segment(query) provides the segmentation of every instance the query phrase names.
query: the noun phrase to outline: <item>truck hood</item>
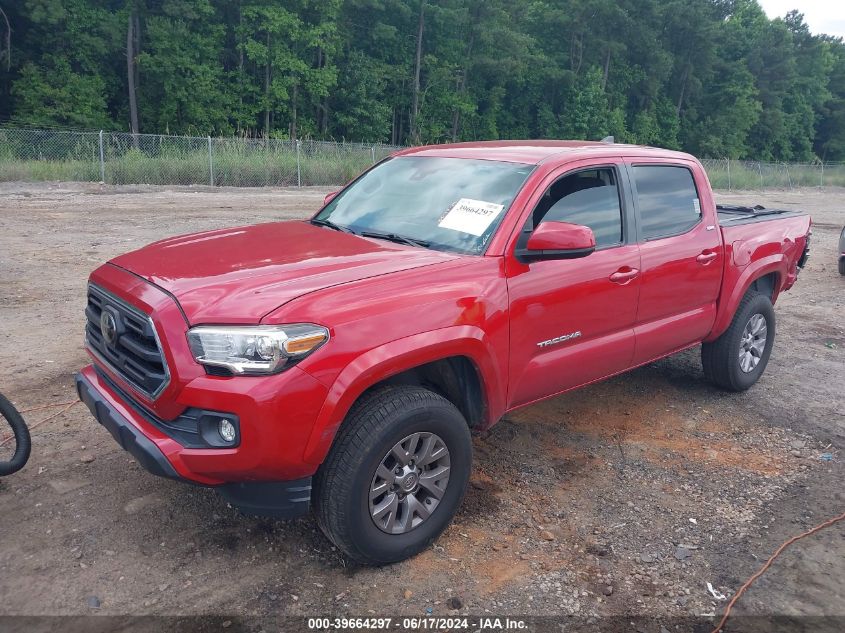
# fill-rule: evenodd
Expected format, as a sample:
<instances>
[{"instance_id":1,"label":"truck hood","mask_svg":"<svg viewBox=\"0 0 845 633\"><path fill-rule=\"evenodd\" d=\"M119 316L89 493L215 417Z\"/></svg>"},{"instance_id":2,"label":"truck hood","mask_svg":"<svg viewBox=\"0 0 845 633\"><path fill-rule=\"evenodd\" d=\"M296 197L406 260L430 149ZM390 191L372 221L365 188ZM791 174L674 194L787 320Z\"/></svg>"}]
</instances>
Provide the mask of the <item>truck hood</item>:
<instances>
[{"instance_id":1,"label":"truck hood","mask_svg":"<svg viewBox=\"0 0 845 633\"><path fill-rule=\"evenodd\" d=\"M288 221L210 231L166 239L112 259L109 263L138 275L173 295L180 304L190 324L257 323L267 314L294 298L323 289L363 279L431 265L455 259L456 255L365 238L299 221Z\"/></svg>"}]
</instances>

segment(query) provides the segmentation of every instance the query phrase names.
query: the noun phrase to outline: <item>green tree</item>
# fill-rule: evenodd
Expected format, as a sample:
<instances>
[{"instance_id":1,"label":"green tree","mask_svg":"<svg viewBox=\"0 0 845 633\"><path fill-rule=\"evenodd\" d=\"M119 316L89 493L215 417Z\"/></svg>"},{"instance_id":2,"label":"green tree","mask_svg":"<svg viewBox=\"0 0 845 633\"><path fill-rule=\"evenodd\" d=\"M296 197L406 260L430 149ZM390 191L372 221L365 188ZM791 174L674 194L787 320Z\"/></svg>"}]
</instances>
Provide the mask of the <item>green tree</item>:
<instances>
[{"instance_id":1,"label":"green tree","mask_svg":"<svg viewBox=\"0 0 845 633\"><path fill-rule=\"evenodd\" d=\"M832 61L828 84L830 95L819 110L819 120L816 137L814 141L814 149L816 153L822 160L833 161L845 161L845 46L840 38L824 38L824 39L828 46L832 57Z\"/></svg>"},{"instance_id":2,"label":"green tree","mask_svg":"<svg viewBox=\"0 0 845 633\"><path fill-rule=\"evenodd\" d=\"M121 81L116 74L112 53L120 37L120 28L106 1L84 0L25 0L21 16L12 14L13 33L21 38L13 49L13 59L19 59L8 95L15 104L13 121L34 125L61 125L77 127L114 127L112 113L120 99ZM19 47L31 53L26 57L15 54Z\"/></svg>"},{"instance_id":3,"label":"green tree","mask_svg":"<svg viewBox=\"0 0 845 633\"><path fill-rule=\"evenodd\" d=\"M758 122L762 108L754 76L747 67L747 58L755 30L761 27L761 16L756 6L740 3L727 9L721 16L720 27L713 34L714 59L701 75L701 88L690 95L682 112L681 135L682 145L689 150L705 156L739 158L744 157L748 150L747 141L750 131Z\"/></svg>"},{"instance_id":4,"label":"green tree","mask_svg":"<svg viewBox=\"0 0 845 633\"><path fill-rule=\"evenodd\" d=\"M841 39L812 34L798 11L770 20L755 0L23 0L1 3L6 17L0 20L0 121L199 134L327 138L406 143L530 137L595 139L610 134L623 141L678 147L703 155L783 160L845 159L845 45Z\"/></svg>"},{"instance_id":5,"label":"green tree","mask_svg":"<svg viewBox=\"0 0 845 633\"><path fill-rule=\"evenodd\" d=\"M316 103L325 98L337 80L337 69L331 58L336 46L336 15L339 9L339 0L299 0L295 2L276 3L258 2L244 3L241 9L242 22L239 26L240 46L246 58L260 74L261 90L255 102L256 112L261 114L261 128L266 135L279 128L277 117L287 122L287 129L281 132L285 137L296 138L302 125L312 132L315 128L313 112ZM303 103L312 110L310 117L301 115Z\"/></svg>"},{"instance_id":6,"label":"green tree","mask_svg":"<svg viewBox=\"0 0 845 633\"><path fill-rule=\"evenodd\" d=\"M225 28L217 21L215 10L208 0L165 0L161 5L159 14L148 15L144 21L144 46L137 58L140 80L139 92L140 114L145 130L198 135L230 132L231 96L229 92L222 63Z\"/></svg>"},{"instance_id":7,"label":"green tree","mask_svg":"<svg viewBox=\"0 0 845 633\"><path fill-rule=\"evenodd\" d=\"M37 66L30 62L25 64L12 89L12 96L16 99L17 112L12 119L13 123L39 127L110 128L114 125L109 118L105 96L105 84L99 76L75 73L66 59L58 58L48 64Z\"/></svg>"}]
</instances>

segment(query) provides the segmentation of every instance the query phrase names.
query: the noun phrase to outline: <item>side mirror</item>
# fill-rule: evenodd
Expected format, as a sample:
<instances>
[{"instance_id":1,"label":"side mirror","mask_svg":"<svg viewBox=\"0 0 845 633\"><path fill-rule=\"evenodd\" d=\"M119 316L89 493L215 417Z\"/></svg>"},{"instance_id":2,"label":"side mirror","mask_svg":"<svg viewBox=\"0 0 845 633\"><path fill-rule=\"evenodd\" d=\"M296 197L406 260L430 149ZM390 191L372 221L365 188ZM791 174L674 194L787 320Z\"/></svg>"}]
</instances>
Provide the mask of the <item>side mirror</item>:
<instances>
[{"instance_id":1,"label":"side mirror","mask_svg":"<svg viewBox=\"0 0 845 633\"><path fill-rule=\"evenodd\" d=\"M595 238L592 230L588 227L564 222L546 221L538 225L529 238L524 248L517 251L518 258L524 261L536 261L554 259L571 259L585 257L595 251Z\"/></svg>"},{"instance_id":2,"label":"side mirror","mask_svg":"<svg viewBox=\"0 0 845 633\"><path fill-rule=\"evenodd\" d=\"M324 201L324 206L328 205L340 192L339 190L337 191L331 192L325 196Z\"/></svg>"}]
</instances>

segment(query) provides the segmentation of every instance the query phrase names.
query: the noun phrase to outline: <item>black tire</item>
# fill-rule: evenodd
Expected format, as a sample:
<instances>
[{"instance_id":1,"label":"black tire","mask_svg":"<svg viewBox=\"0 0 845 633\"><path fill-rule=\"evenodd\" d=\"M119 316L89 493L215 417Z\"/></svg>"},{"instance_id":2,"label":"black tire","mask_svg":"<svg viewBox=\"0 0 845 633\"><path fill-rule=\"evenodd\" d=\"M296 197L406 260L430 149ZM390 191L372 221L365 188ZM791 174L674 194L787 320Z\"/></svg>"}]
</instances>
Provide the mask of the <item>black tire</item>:
<instances>
[{"instance_id":1,"label":"black tire","mask_svg":"<svg viewBox=\"0 0 845 633\"><path fill-rule=\"evenodd\" d=\"M27 427L21 415L5 397L0 394L0 437L5 437L7 433L7 427L11 427L16 445L11 461L0 461L0 476L10 475L22 469L28 461L31 450L31 438Z\"/></svg>"},{"instance_id":2,"label":"black tire","mask_svg":"<svg viewBox=\"0 0 845 633\"><path fill-rule=\"evenodd\" d=\"M776 322L773 306L768 296L755 291L749 291L742 299L728 329L716 341L702 344L702 362L705 375L709 381L726 390L737 392L746 390L756 383L766 368L774 342ZM765 344L756 365L749 371L744 371L741 365L740 352L746 327L756 315L762 316L767 328Z\"/></svg>"},{"instance_id":3,"label":"black tire","mask_svg":"<svg viewBox=\"0 0 845 633\"><path fill-rule=\"evenodd\" d=\"M840 258L838 265L839 274L845 276L845 258Z\"/></svg>"},{"instance_id":4,"label":"black tire","mask_svg":"<svg viewBox=\"0 0 845 633\"><path fill-rule=\"evenodd\" d=\"M466 420L453 404L441 396L423 387L385 387L364 395L352 408L340 429L327 458L316 475L314 485L315 510L318 524L327 537L349 558L361 564L380 565L401 561L415 555L430 545L449 524L463 499L471 471L472 451L471 437ZM448 449L450 472L445 488L433 511L418 525L401 534L390 534L379 528L370 513L370 492L376 471L397 443L415 433L435 434Z\"/></svg>"}]
</instances>

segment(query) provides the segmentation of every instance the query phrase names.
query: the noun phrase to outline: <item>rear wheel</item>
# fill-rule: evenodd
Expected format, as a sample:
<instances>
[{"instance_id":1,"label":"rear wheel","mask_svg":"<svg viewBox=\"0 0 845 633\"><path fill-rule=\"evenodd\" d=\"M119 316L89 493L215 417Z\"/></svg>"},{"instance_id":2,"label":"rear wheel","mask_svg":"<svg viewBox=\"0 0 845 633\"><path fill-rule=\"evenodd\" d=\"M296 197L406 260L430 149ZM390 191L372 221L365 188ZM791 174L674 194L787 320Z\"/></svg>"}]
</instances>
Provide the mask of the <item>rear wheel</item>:
<instances>
[{"instance_id":1,"label":"rear wheel","mask_svg":"<svg viewBox=\"0 0 845 633\"><path fill-rule=\"evenodd\" d=\"M845 275L845 257L841 258L840 258L838 265L838 268L840 275Z\"/></svg>"},{"instance_id":2,"label":"rear wheel","mask_svg":"<svg viewBox=\"0 0 845 633\"><path fill-rule=\"evenodd\" d=\"M354 406L339 433L326 460L315 478L315 501L318 524L330 540L347 556L360 563L378 565L400 561L416 554L433 542L451 521L464 496L471 468L472 450L468 426L460 412L445 398L422 387L388 387L366 395Z\"/></svg>"},{"instance_id":3,"label":"rear wheel","mask_svg":"<svg viewBox=\"0 0 845 633\"><path fill-rule=\"evenodd\" d=\"M715 342L702 344L702 363L706 377L715 384L730 391L743 391L751 387L760 378L769 360L775 336L775 318L772 303L766 295L750 291L742 300L728 329Z\"/></svg>"}]
</instances>

